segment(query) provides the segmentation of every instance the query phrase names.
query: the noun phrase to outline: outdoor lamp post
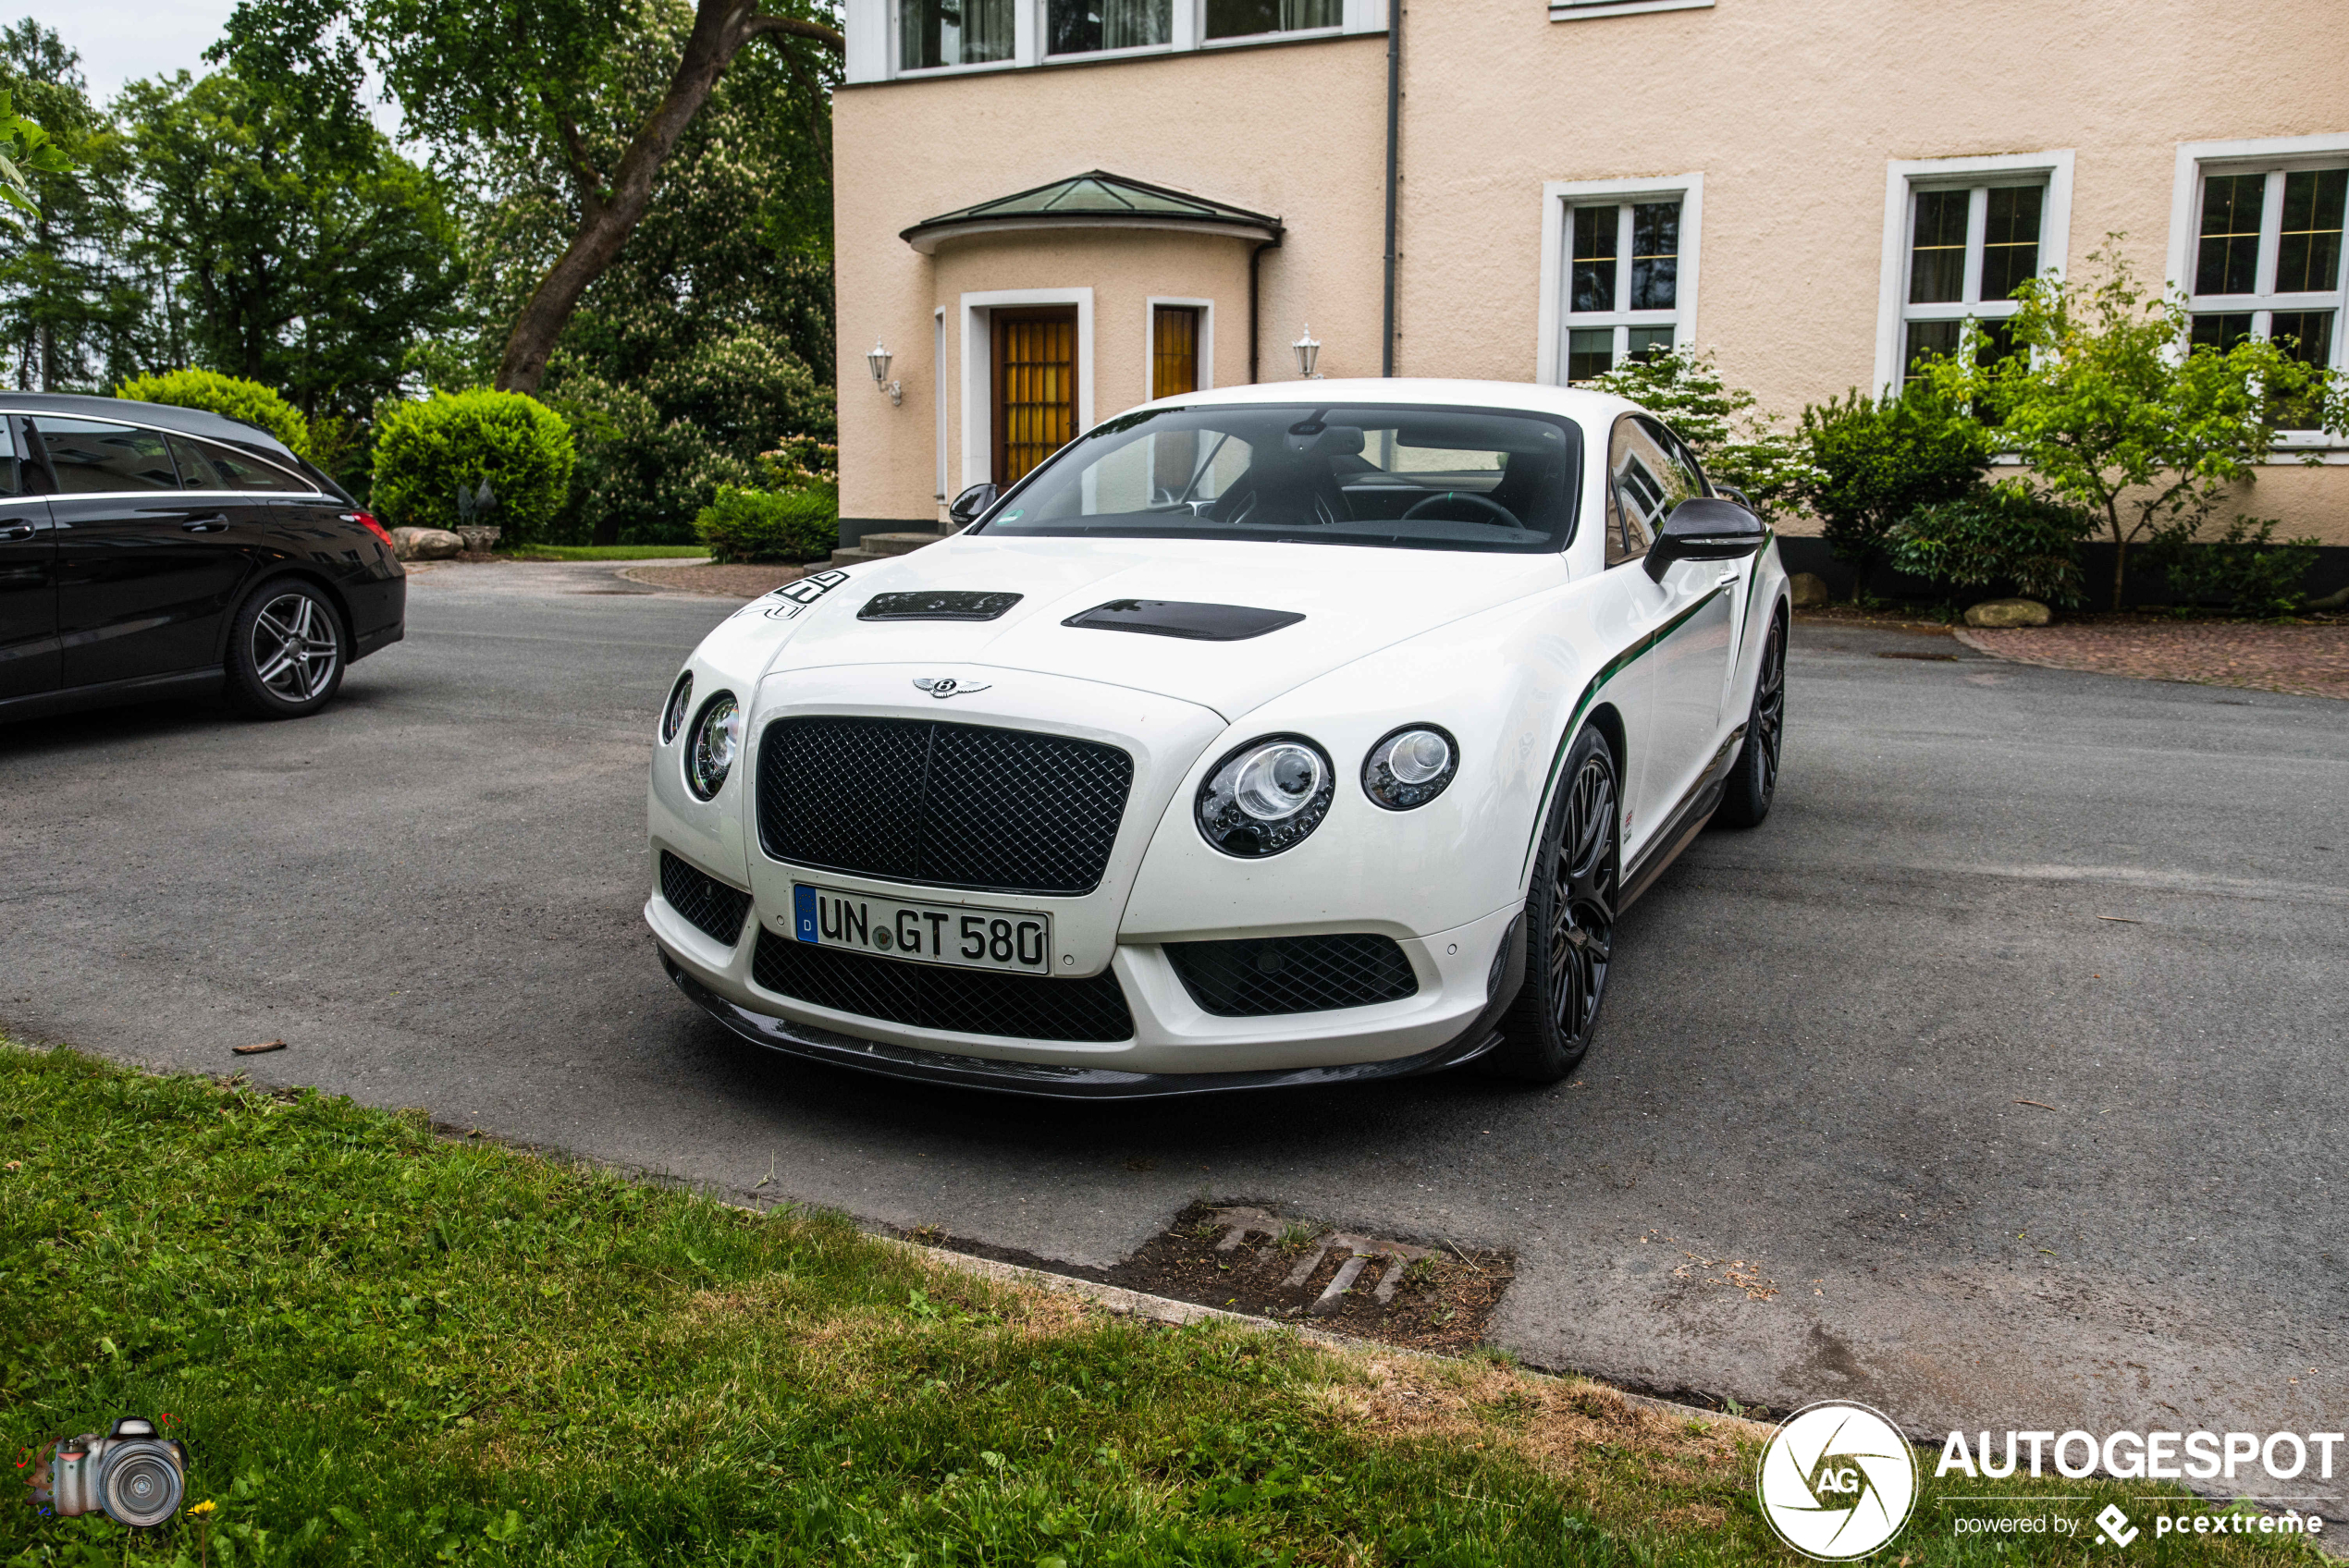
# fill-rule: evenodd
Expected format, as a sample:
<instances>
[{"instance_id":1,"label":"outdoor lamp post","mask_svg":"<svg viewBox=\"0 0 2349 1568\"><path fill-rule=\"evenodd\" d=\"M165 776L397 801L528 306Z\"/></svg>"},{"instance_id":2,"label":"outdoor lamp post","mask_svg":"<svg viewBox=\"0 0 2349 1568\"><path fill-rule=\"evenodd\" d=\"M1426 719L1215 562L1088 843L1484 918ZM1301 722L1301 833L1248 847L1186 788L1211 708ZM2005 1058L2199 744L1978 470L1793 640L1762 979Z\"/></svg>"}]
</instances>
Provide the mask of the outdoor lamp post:
<instances>
[{"instance_id":1,"label":"outdoor lamp post","mask_svg":"<svg viewBox=\"0 0 2349 1568\"><path fill-rule=\"evenodd\" d=\"M1301 378L1321 379L1315 368L1322 345L1310 337L1309 325L1303 334L1292 346Z\"/></svg>"},{"instance_id":2,"label":"outdoor lamp post","mask_svg":"<svg viewBox=\"0 0 2349 1568\"><path fill-rule=\"evenodd\" d=\"M892 357L878 337L875 347L865 356L878 388L888 396L893 406L902 406L903 390L901 382L887 379Z\"/></svg>"}]
</instances>

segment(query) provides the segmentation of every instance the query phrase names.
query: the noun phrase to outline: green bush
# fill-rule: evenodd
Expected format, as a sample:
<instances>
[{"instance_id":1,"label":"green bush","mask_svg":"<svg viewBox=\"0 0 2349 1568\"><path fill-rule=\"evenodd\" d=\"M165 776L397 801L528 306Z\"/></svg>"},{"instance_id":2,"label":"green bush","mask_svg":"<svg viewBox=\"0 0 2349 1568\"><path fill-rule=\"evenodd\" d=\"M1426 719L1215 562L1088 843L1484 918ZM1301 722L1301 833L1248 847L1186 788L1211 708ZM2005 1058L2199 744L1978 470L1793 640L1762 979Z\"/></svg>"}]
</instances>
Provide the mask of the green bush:
<instances>
[{"instance_id":1,"label":"green bush","mask_svg":"<svg viewBox=\"0 0 2349 1568\"><path fill-rule=\"evenodd\" d=\"M194 368L186 368L126 380L115 389L116 398L211 411L259 427L281 441L295 454L308 459L312 455L308 428L301 413L274 389L261 383Z\"/></svg>"},{"instance_id":2,"label":"green bush","mask_svg":"<svg viewBox=\"0 0 2349 1568\"><path fill-rule=\"evenodd\" d=\"M1758 412L1753 393L1724 384L1711 351L1676 350L1642 352L1586 384L1590 388L1619 395L1656 414L1693 450L1711 481L1739 488L1765 521L1774 521L1813 476L1800 446L1780 428L1776 416Z\"/></svg>"},{"instance_id":3,"label":"green bush","mask_svg":"<svg viewBox=\"0 0 2349 1568\"><path fill-rule=\"evenodd\" d=\"M1919 509L1889 531L1890 562L1897 570L1955 588L1982 589L2007 583L2025 596L2064 606L2077 605L2085 588L2078 554L2080 543L2098 528L2098 521L2088 512L2011 481Z\"/></svg>"},{"instance_id":4,"label":"green bush","mask_svg":"<svg viewBox=\"0 0 2349 1568\"><path fill-rule=\"evenodd\" d=\"M483 520L501 527L508 546L537 538L565 505L575 459L570 428L562 417L526 395L484 389L437 395L430 399L390 406L378 415L374 471L373 508L393 524L452 529L459 520L458 491L488 483L495 507Z\"/></svg>"},{"instance_id":5,"label":"green bush","mask_svg":"<svg viewBox=\"0 0 2349 1568\"><path fill-rule=\"evenodd\" d=\"M703 508L694 521L694 531L718 562L804 561L829 557L838 543L838 491L827 485L782 492L755 491L721 484L711 506Z\"/></svg>"},{"instance_id":6,"label":"green bush","mask_svg":"<svg viewBox=\"0 0 2349 1568\"><path fill-rule=\"evenodd\" d=\"M2305 580L2317 560L2317 538L2274 541L2275 521L2237 517L2216 542L2201 543L2187 537L2166 538L2156 545L2172 588L2189 604L2220 601L2238 615L2264 617L2296 614L2305 599Z\"/></svg>"},{"instance_id":7,"label":"green bush","mask_svg":"<svg viewBox=\"0 0 2349 1568\"><path fill-rule=\"evenodd\" d=\"M1938 397L1919 379L1901 391L1877 401L1853 389L1846 398L1804 408L1800 429L1810 471L1799 488L1802 500L1821 521L1825 535L1837 557L1853 564L1863 587L1871 569L1889 552L1891 529L1922 508L1959 499L1979 487L1992 452L1992 435L1962 407Z\"/></svg>"}]
</instances>

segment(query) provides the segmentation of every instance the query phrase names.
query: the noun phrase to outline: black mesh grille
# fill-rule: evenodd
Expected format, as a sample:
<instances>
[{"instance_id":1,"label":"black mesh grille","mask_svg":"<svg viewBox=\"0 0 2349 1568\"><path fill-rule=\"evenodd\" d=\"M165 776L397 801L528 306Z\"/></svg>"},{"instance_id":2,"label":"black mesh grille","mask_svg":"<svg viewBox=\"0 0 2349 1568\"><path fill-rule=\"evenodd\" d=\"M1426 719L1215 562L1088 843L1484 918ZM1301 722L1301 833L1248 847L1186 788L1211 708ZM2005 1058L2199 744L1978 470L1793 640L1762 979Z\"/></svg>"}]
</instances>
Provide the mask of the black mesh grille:
<instances>
[{"instance_id":1,"label":"black mesh grille","mask_svg":"<svg viewBox=\"0 0 2349 1568\"><path fill-rule=\"evenodd\" d=\"M1193 999L1208 1013L1230 1018L1323 1011L1390 1001L1415 995L1418 987L1409 962L1396 942L1380 934L1344 934L1165 945L1166 953Z\"/></svg>"},{"instance_id":2,"label":"black mesh grille","mask_svg":"<svg viewBox=\"0 0 2349 1568\"><path fill-rule=\"evenodd\" d=\"M860 954L801 942L760 929L754 958L754 978L768 990L834 1011L919 1027L1016 1039L1108 1042L1131 1038L1135 1031L1124 993L1110 972L1082 981L962 970Z\"/></svg>"},{"instance_id":3,"label":"black mesh grille","mask_svg":"<svg viewBox=\"0 0 2349 1568\"><path fill-rule=\"evenodd\" d=\"M922 720L814 717L784 719L768 727L760 747L758 804L761 842L769 855L791 863L897 880L1009 892L1076 894L1090 891L1101 879L1130 787L1134 765L1127 753L1111 746L1027 731Z\"/></svg>"},{"instance_id":4,"label":"black mesh grille","mask_svg":"<svg viewBox=\"0 0 2349 1568\"><path fill-rule=\"evenodd\" d=\"M664 899L694 925L719 941L730 944L737 941L745 914L752 901L751 895L717 881L664 850L659 862L661 889Z\"/></svg>"}]
</instances>

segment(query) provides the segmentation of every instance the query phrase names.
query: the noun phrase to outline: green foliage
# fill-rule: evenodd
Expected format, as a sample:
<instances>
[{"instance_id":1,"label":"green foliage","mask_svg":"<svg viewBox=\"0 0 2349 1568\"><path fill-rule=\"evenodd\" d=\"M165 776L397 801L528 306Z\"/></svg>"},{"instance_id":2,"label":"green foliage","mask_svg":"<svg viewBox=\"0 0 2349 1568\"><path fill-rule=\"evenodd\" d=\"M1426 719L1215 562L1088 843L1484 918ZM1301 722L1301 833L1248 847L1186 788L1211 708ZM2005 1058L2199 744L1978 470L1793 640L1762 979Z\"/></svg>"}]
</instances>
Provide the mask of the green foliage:
<instances>
[{"instance_id":1,"label":"green foliage","mask_svg":"<svg viewBox=\"0 0 2349 1568\"><path fill-rule=\"evenodd\" d=\"M2192 325L2183 295L2148 296L2136 281L2113 235L2074 278L2037 278L2018 288L2019 310L2009 321L2017 351L1984 369L1965 351L1932 366L1926 374L1943 398L1979 401L1998 420L2000 448L2014 452L2049 490L2097 514L2115 550L2111 606L2119 609L2128 546L2142 540L2181 543L2195 537L2234 484L2244 479L2274 446L2278 419L2294 408L2322 407L2337 422L2344 410L2325 372L2298 362L2279 344L2248 338L2222 350L2207 345L2183 353Z\"/></svg>"},{"instance_id":2,"label":"green foliage","mask_svg":"<svg viewBox=\"0 0 2349 1568\"><path fill-rule=\"evenodd\" d=\"M2302 608L2307 574L2317 562L2319 541L2312 537L2277 542L2273 537L2278 521L2239 516L2231 521L2218 540L2164 540L2157 548L2171 586L2187 604L2222 603L2235 614L2258 617L2289 616Z\"/></svg>"},{"instance_id":3,"label":"green foliage","mask_svg":"<svg viewBox=\"0 0 2349 1568\"><path fill-rule=\"evenodd\" d=\"M720 485L711 505L702 509L694 521L694 534L708 546L712 559L720 562L814 560L829 556L838 544L838 491L830 485L782 492L757 491Z\"/></svg>"},{"instance_id":4,"label":"green foliage","mask_svg":"<svg viewBox=\"0 0 2349 1568\"><path fill-rule=\"evenodd\" d=\"M489 484L496 509L485 520L500 527L508 547L537 538L564 506L575 460L570 429L560 415L523 394L475 390L389 406L378 415L373 508L393 524L452 529L459 520L457 491Z\"/></svg>"},{"instance_id":5,"label":"green foliage","mask_svg":"<svg viewBox=\"0 0 2349 1568\"><path fill-rule=\"evenodd\" d=\"M1636 357L1584 385L1624 398L1655 413L1691 447L1712 481L1738 487L1765 521L1773 521L1815 476L1801 447L1779 430L1775 417L1755 413L1757 399L1750 391L1726 386L1718 374L1713 351L1673 350Z\"/></svg>"},{"instance_id":6,"label":"green foliage","mask_svg":"<svg viewBox=\"0 0 2349 1568\"><path fill-rule=\"evenodd\" d=\"M258 427L276 436L299 456L311 459L310 432L301 414L274 389L261 383L200 369L187 368L127 379L114 389L117 398L212 411Z\"/></svg>"},{"instance_id":7,"label":"green foliage","mask_svg":"<svg viewBox=\"0 0 2349 1568\"><path fill-rule=\"evenodd\" d=\"M729 328L712 322L707 336L679 344L676 359L646 364L623 380L590 368L565 349L548 378L547 401L569 415L578 431L581 460L563 537L581 542L649 544L690 542L692 519L722 487L758 488L770 482L760 456L793 431L814 427L830 433L833 395L769 328L752 324Z\"/></svg>"},{"instance_id":8,"label":"green foliage","mask_svg":"<svg viewBox=\"0 0 2349 1568\"><path fill-rule=\"evenodd\" d=\"M1853 388L1846 397L1803 409L1800 430L1811 472L1799 488L1802 500L1823 523L1823 533L1838 557L1854 564L1863 589L1870 571L1891 549L1891 530L1920 508L1959 499L1980 486L1990 455L1990 436L1960 403L1939 395L1930 385L1912 379L1903 390L1876 400Z\"/></svg>"},{"instance_id":9,"label":"green foliage","mask_svg":"<svg viewBox=\"0 0 2349 1568\"><path fill-rule=\"evenodd\" d=\"M458 236L440 180L400 154L388 139L348 104L329 113L304 94L223 71L196 80L187 74L127 87L117 107L132 138L152 239L172 258L174 307L184 311L191 358L215 369L280 387L303 415L364 420L377 401L399 393L403 358L412 343L443 326L458 283L453 254Z\"/></svg>"},{"instance_id":10,"label":"green foliage","mask_svg":"<svg viewBox=\"0 0 2349 1568\"><path fill-rule=\"evenodd\" d=\"M55 154L26 173L24 190L36 204L22 219L16 244L0 252L0 342L13 361L17 386L48 390L93 390L140 370L185 361L184 353L173 354L168 316L154 308L163 290L160 258L141 229L127 141L89 96L77 55L50 29L29 17L0 31L0 84L18 112L45 130Z\"/></svg>"},{"instance_id":11,"label":"green foliage","mask_svg":"<svg viewBox=\"0 0 2349 1568\"><path fill-rule=\"evenodd\" d=\"M1890 562L1897 570L1956 588L1977 589L2010 583L2022 595L2062 606L2077 605L2085 589L2077 547L2100 525L2093 515L2012 480L1920 508L1889 531Z\"/></svg>"},{"instance_id":12,"label":"green foliage","mask_svg":"<svg viewBox=\"0 0 2349 1568\"><path fill-rule=\"evenodd\" d=\"M72 162L41 125L16 111L11 92L0 90L0 221L6 221L21 235L31 231L30 218L40 215L41 207L31 176L39 174L62 175L72 168Z\"/></svg>"}]
</instances>

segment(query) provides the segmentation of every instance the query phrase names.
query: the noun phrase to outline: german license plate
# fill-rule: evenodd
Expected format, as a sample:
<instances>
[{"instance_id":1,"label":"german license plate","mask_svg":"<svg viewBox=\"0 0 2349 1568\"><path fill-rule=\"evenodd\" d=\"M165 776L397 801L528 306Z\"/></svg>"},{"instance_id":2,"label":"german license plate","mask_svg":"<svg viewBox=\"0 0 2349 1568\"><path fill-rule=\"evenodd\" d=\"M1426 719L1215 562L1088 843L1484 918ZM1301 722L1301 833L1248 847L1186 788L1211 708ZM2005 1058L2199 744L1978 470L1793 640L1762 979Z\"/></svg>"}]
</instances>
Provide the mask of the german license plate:
<instances>
[{"instance_id":1,"label":"german license plate","mask_svg":"<svg viewBox=\"0 0 2349 1568\"><path fill-rule=\"evenodd\" d=\"M801 942L939 964L1017 973L1050 974L1050 917L1045 913L906 901L794 883L791 935Z\"/></svg>"}]
</instances>

